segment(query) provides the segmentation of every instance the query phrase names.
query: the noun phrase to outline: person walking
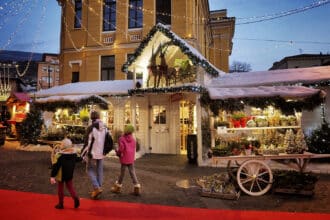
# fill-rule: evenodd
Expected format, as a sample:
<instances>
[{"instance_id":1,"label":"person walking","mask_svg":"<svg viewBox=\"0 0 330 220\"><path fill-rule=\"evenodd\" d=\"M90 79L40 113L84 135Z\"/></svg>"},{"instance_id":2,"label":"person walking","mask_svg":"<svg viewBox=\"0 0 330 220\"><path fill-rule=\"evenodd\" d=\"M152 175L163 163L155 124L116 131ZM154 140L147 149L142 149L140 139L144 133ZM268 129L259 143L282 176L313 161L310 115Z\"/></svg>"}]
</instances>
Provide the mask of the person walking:
<instances>
[{"instance_id":1,"label":"person walking","mask_svg":"<svg viewBox=\"0 0 330 220\"><path fill-rule=\"evenodd\" d=\"M57 184L57 188L59 203L54 207L57 209L64 209L64 182L74 202L74 208L78 208L80 205L80 201L74 188L73 183L73 176L77 155L75 149L73 148L71 140L65 137L62 142L59 151L53 155L52 161L52 165L50 181L51 184Z\"/></svg>"},{"instance_id":2,"label":"person walking","mask_svg":"<svg viewBox=\"0 0 330 220\"><path fill-rule=\"evenodd\" d=\"M134 128L132 125L126 125L124 129L124 133L119 139L119 147L116 151L117 157L118 155L120 160L121 166L121 171L117 181L115 183L111 188L111 192L116 193L120 193L122 188L122 184L124 177L126 169L127 168L129 172L131 178L134 185L134 189L133 193L136 195L140 195L141 193L141 186L138 181L136 175L134 166L136 147L136 141L133 136Z\"/></svg>"},{"instance_id":3,"label":"person walking","mask_svg":"<svg viewBox=\"0 0 330 220\"><path fill-rule=\"evenodd\" d=\"M107 132L106 126L104 124L100 119L99 112L93 111L91 115L92 124L87 128L87 132L85 138L85 142L84 146L82 150L82 155L87 154L87 172L91 180L93 186L93 190L91 194L91 199L97 199L102 192L103 174L103 161L104 157L103 152L105 137L105 132Z\"/></svg>"}]
</instances>

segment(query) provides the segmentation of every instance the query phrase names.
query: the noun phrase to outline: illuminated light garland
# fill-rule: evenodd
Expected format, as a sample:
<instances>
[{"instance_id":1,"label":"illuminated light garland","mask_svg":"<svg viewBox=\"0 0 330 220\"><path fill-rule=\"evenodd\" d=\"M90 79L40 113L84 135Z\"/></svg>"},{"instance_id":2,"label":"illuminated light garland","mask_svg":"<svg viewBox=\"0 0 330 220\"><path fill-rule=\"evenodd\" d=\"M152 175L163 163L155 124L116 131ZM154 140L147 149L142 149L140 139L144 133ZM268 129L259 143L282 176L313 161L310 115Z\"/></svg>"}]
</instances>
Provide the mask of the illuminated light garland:
<instances>
[{"instance_id":1,"label":"illuminated light garland","mask_svg":"<svg viewBox=\"0 0 330 220\"><path fill-rule=\"evenodd\" d=\"M128 90L129 95L134 95L150 93L168 93L187 92L191 92L200 93L207 92L207 91L204 87L200 86L195 86L187 85L185 86L175 87L157 88L150 88L138 89L134 89Z\"/></svg>"},{"instance_id":2,"label":"illuminated light garland","mask_svg":"<svg viewBox=\"0 0 330 220\"><path fill-rule=\"evenodd\" d=\"M153 27L145 38L141 41L140 46L136 49L134 53L127 62L122 65L122 71L124 72L128 72L128 66L132 64L135 60L135 59L141 55L147 45L150 41L153 36L159 31L161 32L170 39L172 44L178 46L185 55L187 55L191 62L195 65L197 65L203 67L206 72L212 76L216 77L220 74L219 73L206 59L201 59L192 52L190 50L187 46L178 39L177 39L176 35L163 25L159 24L157 24L157 25Z\"/></svg>"},{"instance_id":3,"label":"illuminated light garland","mask_svg":"<svg viewBox=\"0 0 330 220\"><path fill-rule=\"evenodd\" d=\"M32 46L32 50L33 52L37 44L37 42L36 42L39 35L40 35L41 25L45 18L46 12L46 6L48 2L48 0L44 0L43 3L44 3L42 7L42 12L40 21L36 30L35 40ZM29 57L28 62L22 73L20 73L18 69L18 65L15 65L16 69L16 73L17 73L19 77L23 77L26 73L29 67L32 60L33 54L35 53L31 52Z\"/></svg>"},{"instance_id":4,"label":"illuminated light garland","mask_svg":"<svg viewBox=\"0 0 330 220\"><path fill-rule=\"evenodd\" d=\"M5 24L6 24L9 19L14 17L18 15L22 10L26 8L25 2L26 3L30 0L24 0L15 4L15 2L14 1L10 1L10 5L9 3L5 3L4 6L0 6L0 11L3 10L4 10L4 13L1 13L0 16L0 31Z\"/></svg>"},{"instance_id":5,"label":"illuminated light garland","mask_svg":"<svg viewBox=\"0 0 330 220\"><path fill-rule=\"evenodd\" d=\"M76 16L75 11L75 10L70 3L66 4L69 5L72 10L73 14L75 14L75 16L78 20L79 21L82 28L94 42L101 46L104 46L104 44L96 39L95 37L91 35L87 28L84 26L82 21ZM68 3L68 0L67 1Z\"/></svg>"},{"instance_id":6,"label":"illuminated light garland","mask_svg":"<svg viewBox=\"0 0 330 220\"><path fill-rule=\"evenodd\" d=\"M94 41L101 46L105 46L102 42L98 41L82 24L82 20L75 16L80 22L83 28ZM102 19L102 21L106 22L106 23L111 25L117 29L113 32L118 32L123 34L127 37L130 33L129 31L125 31L117 28L117 26L114 26L106 20ZM219 51L229 52L232 50L227 49L223 49L214 47L204 46L203 44L203 47L214 50ZM100 16L100 14L96 12L93 8L87 5L87 3L83 3L88 9L90 11L95 14L95 15ZM68 25L65 20L65 22L66 28L69 35L70 40L73 44L73 41L69 30ZM71 8L75 15L75 11L69 0L67 0L67 4L69 4ZM145 27L152 29L154 27L152 26L148 26L143 23L142 22L142 26ZM101 4L106 7L110 7L109 6L104 4L103 1L97 1ZM75 50L79 52L85 48L79 49L74 46ZM117 11L115 12L124 16L121 12ZM133 19L133 20L138 22L137 20Z\"/></svg>"},{"instance_id":7,"label":"illuminated light garland","mask_svg":"<svg viewBox=\"0 0 330 220\"><path fill-rule=\"evenodd\" d=\"M284 98L278 96L270 97L254 97L234 99L233 98L222 100L214 100L210 98L208 93L206 92L203 93L200 99L201 105L204 107L208 107L216 116L220 110L225 110L230 112L237 111L243 111L246 105L251 106L257 107L262 109L270 105L276 107L274 108L280 109L283 114L290 115L296 111L300 112L303 110L311 111L325 101L324 97L321 94L321 90L320 92L302 100L298 100L289 102Z\"/></svg>"},{"instance_id":8,"label":"illuminated light garland","mask_svg":"<svg viewBox=\"0 0 330 220\"><path fill-rule=\"evenodd\" d=\"M326 4L330 3L330 0L321 0L314 2L311 4L310 5L294 9L287 11L282 12L264 16L256 16L249 18L238 18L238 20L254 20L256 21L245 21L247 22L236 23L236 25L241 25L254 23L266 21L275 19L291 15L303 12L307 10L308 10L325 5ZM257 20L255 20L256 18Z\"/></svg>"},{"instance_id":9,"label":"illuminated light garland","mask_svg":"<svg viewBox=\"0 0 330 220\"><path fill-rule=\"evenodd\" d=\"M77 52L80 52L86 47L82 46L79 48L75 45L75 43L72 38L68 25L66 21L66 19L63 15L63 20L65 28L68 34L69 39L72 44L72 45Z\"/></svg>"},{"instance_id":10,"label":"illuminated light garland","mask_svg":"<svg viewBox=\"0 0 330 220\"><path fill-rule=\"evenodd\" d=\"M16 27L15 31L13 32L12 33L7 41L7 43L3 46L0 48L0 50L5 50L11 43L13 39L16 35L18 32L20 28L27 20L27 17L28 19L32 11L33 8L35 8L31 6L32 7L28 7L27 11L26 9L26 14L24 15L22 20L20 21ZM34 6L37 4L37 0L35 0L35 4Z\"/></svg>"},{"instance_id":11,"label":"illuminated light garland","mask_svg":"<svg viewBox=\"0 0 330 220\"><path fill-rule=\"evenodd\" d=\"M84 98L78 101L66 100L51 101L45 102L37 102L39 101L34 102L35 106L43 111L51 111L55 112L58 108L67 108L75 110L77 110L80 108L90 104L96 104L102 109L107 110L108 108L108 103L106 102L102 99L97 96L93 96L86 98Z\"/></svg>"}]
</instances>

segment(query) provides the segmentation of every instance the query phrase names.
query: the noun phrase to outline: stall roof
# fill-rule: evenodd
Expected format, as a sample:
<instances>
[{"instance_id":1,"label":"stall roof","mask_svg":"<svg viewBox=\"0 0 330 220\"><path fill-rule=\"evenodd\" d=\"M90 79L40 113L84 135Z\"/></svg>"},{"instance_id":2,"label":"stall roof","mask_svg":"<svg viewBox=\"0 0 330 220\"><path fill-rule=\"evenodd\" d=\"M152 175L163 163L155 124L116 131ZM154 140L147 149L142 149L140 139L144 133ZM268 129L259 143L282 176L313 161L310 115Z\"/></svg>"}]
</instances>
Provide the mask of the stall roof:
<instances>
[{"instance_id":1,"label":"stall roof","mask_svg":"<svg viewBox=\"0 0 330 220\"><path fill-rule=\"evenodd\" d=\"M53 96L74 95L128 95L128 90L135 88L134 81L132 80L115 80L111 81L96 81L84 82L70 83L58 86L53 87L49 89L39 91L33 94L36 98L41 97Z\"/></svg>"},{"instance_id":2,"label":"stall roof","mask_svg":"<svg viewBox=\"0 0 330 220\"><path fill-rule=\"evenodd\" d=\"M272 97L279 96L283 98L293 98L297 99L310 97L318 93L321 90L306 87L302 86L261 86L253 88L251 87L229 88L219 88L221 87L215 88L208 88L209 95L211 99L218 99L223 100L233 98L233 99L238 98L247 98L254 97L252 98L263 97Z\"/></svg>"},{"instance_id":3,"label":"stall roof","mask_svg":"<svg viewBox=\"0 0 330 220\"><path fill-rule=\"evenodd\" d=\"M14 102L18 101L23 102L27 102L31 101L31 97L26 93L22 92L15 92L13 93L8 97L7 102Z\"/></svg>"},{"instance_id":4,"label":"stall roof","mask_svg":"<svg viewBox=\"0 0 330 220\"><path fill-rule=\"evenodd\" d=\"M300 68L263 71L249 72L231 73L217 77L218 78L213 78L208 87L249 87L256 86L279 85L290 85L299 83L302 84L312 84L330 80L330 66L319 66L321 67Z\"/></svg>"},{"instance_id":5,"label":"stall roof","mask_svg":"<svg viewBox=\"0 0 330 220\"><path fill-rule=\"evenodd\" d=\"M205 71L207 73L214 77L215 76L224 75L225 73L217 68L204 57L197 49L192 46L185 40L176 34L163 24L159 23L153 27L145 38L136 50L134 54L127 62L123 64L122 70L126 72L129 71L142 72L146 71L147 67L149 63L149 60L152 55L153 51L160 46L170 42L176 47L169 51L168 57L175 58L181 58L185 55L192 61L194 65L201 66ZM171 59L166 61L171 63Z\"/></svg>"},{"instance_id":6,"label":"stall roof","mask_svg":"<svg viewBox=\"0 0 330 220\"><path fill-rule=\"evenodd\" d=\"M67 95L65 96L51 96L43 98L40 98L36 99L36 102L39 103L46 103L55 102L66 101L75 102L79 102L82 100L90 98L96 98L96 97L101 100L105 103L107 103L109 102L105 99L99 96L95 95Z\"/></svg>"}]
</instances>

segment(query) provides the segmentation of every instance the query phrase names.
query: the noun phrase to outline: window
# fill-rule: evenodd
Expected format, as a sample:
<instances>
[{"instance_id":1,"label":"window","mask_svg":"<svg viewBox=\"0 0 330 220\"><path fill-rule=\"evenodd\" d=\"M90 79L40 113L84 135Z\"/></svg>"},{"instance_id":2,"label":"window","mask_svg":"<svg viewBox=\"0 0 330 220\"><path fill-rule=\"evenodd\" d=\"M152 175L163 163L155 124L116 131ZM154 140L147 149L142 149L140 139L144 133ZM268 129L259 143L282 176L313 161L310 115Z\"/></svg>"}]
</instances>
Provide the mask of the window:
<instances>
[{"instance_id":1,"label":"window","mask_svg":"<svg viewBox=\"0 0 330 220\"><path fill-rule=\"evenodd\" d=\"M75 13L74 24L74 28L81 28L82 12L82 0L75 0Z\"/></svg>"},{"instance_id":2,"label":"window","mask_svg":"<svg viewBox=\"0 0 330 220\"><path fill-rule=\"evenodd\" d=\"M124 124L131 124L131 102L129 101L127 101L125 105L124 116Z\"/></svg>"},{"instance_id":3,"label":"window","mask_svg":"<svg viewBox=\"0 0 330 220\"><path fill-rule=\"evenodd\" d=\"M160 105L157 105L153 106L153 123L156 124L166 124L166 110L165 106Z\"/></svg>"},{"instance_id":4,"label":"window","mask_svg":"<svg viewBox=\"0 0 330 220\"><path fill-rule=\"evenodd\" d=\"M127 80L133 80L134 78L134 73L130 71L128 71L126 77ZM135 75L136 73L136 79L143 79L143 73L136 72ZM135 54L127 54L127 61L131 59L134 55Z\"/></svg>"},{"instance_id":5,"label":"window","mask_svg":"<svg viewBox=\"0 0 330 220\"><path fill-rule=\"evenodd\" d=\"M79 72L72 72L72 83L79 82Z\"/></svg>"},{"instance_id":6,"label":"window","mask_svg":"<svg viewBox=\"0 0 330 220\"><path fill-rule=\"evenodd\" d=\"M101 59L101 81L111 80L115 80L115 56L102 56Z\"/></svg>"},{"instance_id":7,"label":"window","mask_svg":"<svg viewBox=\"0 0 330 220\"><path fill-rule=\"evenodd\" d=\"M112 31L116 30L116 0L104 0L103 9L103 31Z\"/></svg>"},{"instance_id":8,"label":"window","mask_svg":"<svg viewBox=\"0 0 330 220\"><path fill-rule=\"evenodd\" d=\"M141 28L143 23L143 14L142 10L143 6L143 0L130 0L129 3L129 12L128 27L131 28Z\"/></svg>"},{"instance_id":9,"label":"window","mask_svg":"<svg viewBox=\"0 0 330 220\"><path fill-rule=\"evenodd\" d=\"M167 25L171 25L171 0L157 0L156 5L156 23L161 23Z\"/></svg>"}]
</instances>

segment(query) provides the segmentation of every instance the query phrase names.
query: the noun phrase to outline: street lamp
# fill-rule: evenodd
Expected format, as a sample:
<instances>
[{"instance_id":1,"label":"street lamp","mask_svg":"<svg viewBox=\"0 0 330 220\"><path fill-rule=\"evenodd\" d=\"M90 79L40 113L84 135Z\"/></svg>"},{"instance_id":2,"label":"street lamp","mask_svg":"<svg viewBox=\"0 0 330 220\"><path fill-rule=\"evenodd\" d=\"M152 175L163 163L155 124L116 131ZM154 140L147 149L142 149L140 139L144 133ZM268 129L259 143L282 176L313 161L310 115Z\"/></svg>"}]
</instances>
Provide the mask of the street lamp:
<instances>
[{"instance_id":1,"label":"street lamp","mask_svg":"<svg viewBox=\"0 0 330 220\"><path fill-rule=\"evenodd\" d=\"M48 88L50 88L51 87L50 82L50 66L48 66Z\"/></svg>"}]
</instances>

